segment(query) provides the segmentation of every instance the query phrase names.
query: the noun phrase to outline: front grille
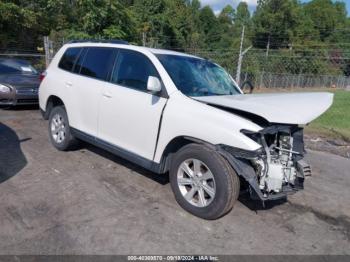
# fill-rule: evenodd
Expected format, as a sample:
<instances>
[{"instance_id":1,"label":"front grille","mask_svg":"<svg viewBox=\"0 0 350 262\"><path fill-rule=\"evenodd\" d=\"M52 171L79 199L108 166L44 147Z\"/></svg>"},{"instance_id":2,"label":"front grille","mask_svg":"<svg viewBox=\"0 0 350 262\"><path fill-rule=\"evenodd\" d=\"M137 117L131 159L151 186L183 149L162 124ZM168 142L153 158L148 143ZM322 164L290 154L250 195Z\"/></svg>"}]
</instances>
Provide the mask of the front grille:
<instances>
[{"instance_id":1,"label":"front grille","mask_svg":"<svg viewBox=\"0 0 350 262\"><path fill-rule=\"evenodd\" d=\"M25 89L17 89L16 92L17 94L24 95L34 95L38 93L38 89L34 88L27 88Z\"/></svg>"},{"instance_id":2,"label":"front grille","mask_svg":"<svg viewBox=\"0 0 350 262\"><path fill-rule=\"evenodd\" d=\"M35 104L33 103L38 103L38 99L17 99L17 104L27 104L31 103Z\"/></svg>"}]
</instances>

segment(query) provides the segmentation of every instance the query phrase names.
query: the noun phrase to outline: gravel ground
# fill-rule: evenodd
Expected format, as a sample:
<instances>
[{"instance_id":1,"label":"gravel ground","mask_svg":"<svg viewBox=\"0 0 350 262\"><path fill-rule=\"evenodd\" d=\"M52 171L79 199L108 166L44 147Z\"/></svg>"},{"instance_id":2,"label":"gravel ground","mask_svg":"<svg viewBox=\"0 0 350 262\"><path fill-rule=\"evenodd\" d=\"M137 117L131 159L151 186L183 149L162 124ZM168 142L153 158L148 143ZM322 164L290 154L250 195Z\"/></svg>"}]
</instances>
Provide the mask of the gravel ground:
<instances>
[{"instance_id":1,"label":"gravel ground","mask_svg":"<svg viewBox=\"0 0 350 262\"><path fill-rule=\"evenodd\" d=\"M320 151L327 152L348 158L350 158L350 144L349 142L339 138L329 138L322 135L311 134L307 134L306 136L305 134L305 140L308 149Z\"/></svg>"},{"instance_id":2,"label":"gravel ground","mask_svg":"<svg viewBox=\"0 0 350 262\"><path fill-rule=\"evenodd\" d=\"M0 254L167 254L350 254L350 162L347 158L323 152L309 151L308 158L313 168L313 176L305 182L305 190L289 197L287 201L269 202L264 210L259 202L253 202L243 193L231 213L220 219L215 221L207 221L194 217L180 208L175 201L168 182L168 177L151 173L91 145L83 144L79 149L69 152L59 152L50 145L47 132L47 122L43 121L37 109L21 108L16 110L0 110Z\"/></svg>"}]
</instances>

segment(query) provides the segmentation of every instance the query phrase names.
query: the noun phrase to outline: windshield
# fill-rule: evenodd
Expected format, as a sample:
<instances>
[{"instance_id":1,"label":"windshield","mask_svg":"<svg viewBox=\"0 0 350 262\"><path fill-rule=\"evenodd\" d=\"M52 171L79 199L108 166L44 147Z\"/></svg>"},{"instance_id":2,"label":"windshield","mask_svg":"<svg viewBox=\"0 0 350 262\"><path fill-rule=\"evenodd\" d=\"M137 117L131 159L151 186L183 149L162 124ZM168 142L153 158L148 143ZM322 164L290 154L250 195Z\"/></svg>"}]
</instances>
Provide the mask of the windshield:
<instances>
[{"instance_id":1,"label":"windshield","mask_svg":"<svg viewBox=\"0 0 350 262\"><path fill-rule=\"evenodd\" d=\"M241 94L235 83L227 72L221 67L207 60L198 58L174 55L169 55L159 54L156 55L168 73L179 90L184 94L188 96L203 96L228 95Z\"/></svg>"},{"instance_id":2,"label":"windshield","mask_svg":"<svg viewBox=\"0 0 350 262\"><path fill-rule=\"evenodd\" d=\"M38 73L35 68L30 65L27 61L14 59L0 59L0 74L38 74Z\"/></svg>"}]
</instances>

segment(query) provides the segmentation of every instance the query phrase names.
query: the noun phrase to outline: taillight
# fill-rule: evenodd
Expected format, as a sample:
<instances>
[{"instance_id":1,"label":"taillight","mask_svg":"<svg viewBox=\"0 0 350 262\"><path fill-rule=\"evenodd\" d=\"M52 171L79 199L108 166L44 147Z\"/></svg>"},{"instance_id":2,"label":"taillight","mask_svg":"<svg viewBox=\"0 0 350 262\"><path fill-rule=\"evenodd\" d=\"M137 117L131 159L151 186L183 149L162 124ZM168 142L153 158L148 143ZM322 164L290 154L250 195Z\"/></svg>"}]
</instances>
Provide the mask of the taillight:
<instances>
[{"instance_id":1,"label":"taillight","mask_svg":"<svg viewBox=\"0 0 350 262\"><path fill-rule=\"evenodd\" d=\"M42 82L47 74L47 72L46 71L42 72L39 76L40 82Z\"/></svg>"}]
</instances>

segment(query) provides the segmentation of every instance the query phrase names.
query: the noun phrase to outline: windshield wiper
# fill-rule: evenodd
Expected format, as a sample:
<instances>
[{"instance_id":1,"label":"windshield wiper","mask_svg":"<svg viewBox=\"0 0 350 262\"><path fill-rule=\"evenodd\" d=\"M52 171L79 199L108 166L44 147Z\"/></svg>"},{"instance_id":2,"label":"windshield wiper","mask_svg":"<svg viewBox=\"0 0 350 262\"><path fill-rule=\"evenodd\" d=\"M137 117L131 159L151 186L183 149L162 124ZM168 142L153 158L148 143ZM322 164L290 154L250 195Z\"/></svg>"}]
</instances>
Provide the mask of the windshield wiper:
<instances>
[{"instance_id":1,"label":"windshield wiper","mask_svg":"<svg viewBox=\"0 0 350 262\"><path fill-rule=\"evenodd\" d=\"M217 94L207 91L196 91L196 93L198 93L206 95L206 96L211 95L215 95Z\"/></svg>"}]
</instances>

